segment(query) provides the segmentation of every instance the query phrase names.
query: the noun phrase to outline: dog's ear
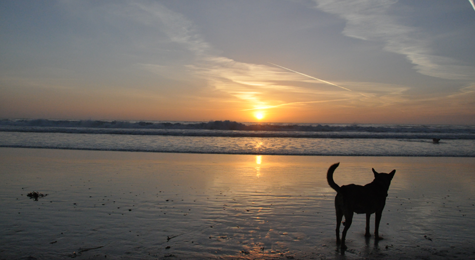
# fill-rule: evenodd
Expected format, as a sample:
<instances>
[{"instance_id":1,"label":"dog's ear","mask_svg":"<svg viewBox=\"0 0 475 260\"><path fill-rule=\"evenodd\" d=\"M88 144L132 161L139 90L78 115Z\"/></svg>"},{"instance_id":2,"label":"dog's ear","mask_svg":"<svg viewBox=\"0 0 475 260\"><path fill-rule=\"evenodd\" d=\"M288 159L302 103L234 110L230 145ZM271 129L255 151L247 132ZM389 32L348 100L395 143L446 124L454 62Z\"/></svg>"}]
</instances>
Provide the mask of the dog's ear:
<instances>
[{"instance_id":1,"label":"dog's ear","mask_svg":"<svg viewBox=\"0 0 475 260\"><path fill-rule=\"evenodd\" d=\"M391 176L391 180L394 176L396 171L394 168L394 170L389 173L389 175Z\"/></svg>"},{"instance_id":2,"label":"dog's ear","mask_svg":"<svg viewBox=\"0 0 475 260\"><path fill-rule=\"evenodd\" d=\"M376 177L378 174L379 173L375 171L373 167L372 170L374 174L375 179Z\"/></svg>"}]
</instances>

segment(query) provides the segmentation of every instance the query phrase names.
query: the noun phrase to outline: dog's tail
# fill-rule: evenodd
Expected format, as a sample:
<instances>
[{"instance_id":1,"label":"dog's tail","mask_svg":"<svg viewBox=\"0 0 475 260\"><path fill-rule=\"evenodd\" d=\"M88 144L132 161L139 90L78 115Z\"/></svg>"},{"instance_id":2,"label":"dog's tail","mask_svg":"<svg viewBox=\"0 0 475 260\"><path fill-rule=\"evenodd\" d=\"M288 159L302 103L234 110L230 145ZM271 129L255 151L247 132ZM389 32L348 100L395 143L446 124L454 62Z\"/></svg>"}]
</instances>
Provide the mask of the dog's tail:
<instances>
[{"instance_id":1,"label":"dog's tail","mask_svg":"<svg viewBox=\"0 0 475 260\"><path fill-rule=\"evenodd\" d=\"M339 192L340 190L340 186L339 186L334 182L333 178L333 174L335 170L339 165L339 163L334 163L328 170L327 175L327 179L328 183L332 189L333 188L335 191Z\"/></svg>"}]
</instances>

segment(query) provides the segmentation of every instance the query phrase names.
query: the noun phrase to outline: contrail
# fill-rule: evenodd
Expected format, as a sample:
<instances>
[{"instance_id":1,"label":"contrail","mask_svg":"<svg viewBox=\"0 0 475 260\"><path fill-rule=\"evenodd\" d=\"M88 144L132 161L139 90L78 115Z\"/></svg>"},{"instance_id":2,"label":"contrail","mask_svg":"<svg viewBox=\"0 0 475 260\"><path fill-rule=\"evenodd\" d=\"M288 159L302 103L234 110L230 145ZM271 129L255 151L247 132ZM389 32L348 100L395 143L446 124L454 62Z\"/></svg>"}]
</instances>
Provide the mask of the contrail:
<instances>
[{"instance_id":1,"label":"contrail","mask_svg":"<svg viewBox=\"0 0 475 260\"><path fill-rule=\"evenodd\" d=\"M469 0L469 1L475 11L475 4L474 0Z\"/></svg>"},{"instance_id":2,"label":"contrail","mask_svg":"<svg viewBox=\"0 0 475 260\"><path fill-rule=\"evenodd\" d=\"M289 71L302 75L309 78L314 79L321 82L338 87L339 88L343 89L347 91L353 91L349 89L335 84L321 79L319 79L315 77L302 73L293 70L273 63L268 62L273 65Z\"/></svg>"}]
</instances>

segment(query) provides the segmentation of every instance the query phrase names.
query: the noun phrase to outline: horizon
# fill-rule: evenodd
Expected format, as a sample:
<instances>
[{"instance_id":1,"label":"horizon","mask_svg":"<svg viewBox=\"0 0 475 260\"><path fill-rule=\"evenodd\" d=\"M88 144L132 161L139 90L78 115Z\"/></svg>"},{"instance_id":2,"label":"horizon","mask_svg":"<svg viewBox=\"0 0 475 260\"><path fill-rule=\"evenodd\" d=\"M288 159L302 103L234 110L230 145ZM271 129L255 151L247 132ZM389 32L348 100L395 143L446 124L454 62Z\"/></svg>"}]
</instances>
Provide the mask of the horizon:
<instances>
[{"instance_id":1,"label":"horizon","mask_svg":"<svg viewBox=\"0 0 475 260\"><path fill-rule=\"evenodd\" d=\"M178 1L80 1L20 1L0 2L0 49L0 119L15 119L158 121L205 122L226 120L249 123L318 124L388 124L475 125L475 15L473 0L419 2L384 0L356 0L351 2L328 0L219 1L211 0L198 2Z\"/></svg>"},{"instance_id":2,"label":"horizon","mask_svg":"<svg viewBox=\"0 0 475 260\"><path fill-rule=\"evenodd\" d=\"M205 123L222 122L226 122L251 125L270 125L274 124L289 125L356 125L354 126L363 125L395 125L424 126L466 126L468 127L475 126L475 124L454 124L432 123L422 124L424 123L406 123L402 124L398 123L371 123L349 122L284 122L251 121L246 122L244 121L236 121L227 119L219 120L185 120L181 121L173 120L151 120L129 119L77 119L55 118L0 118L0 121L5 120L26 120L30 121L37 120L60 121L89 121L112 122L116 121L119 122L127 122L168 123Z\"/></svg>"}]
</instances>

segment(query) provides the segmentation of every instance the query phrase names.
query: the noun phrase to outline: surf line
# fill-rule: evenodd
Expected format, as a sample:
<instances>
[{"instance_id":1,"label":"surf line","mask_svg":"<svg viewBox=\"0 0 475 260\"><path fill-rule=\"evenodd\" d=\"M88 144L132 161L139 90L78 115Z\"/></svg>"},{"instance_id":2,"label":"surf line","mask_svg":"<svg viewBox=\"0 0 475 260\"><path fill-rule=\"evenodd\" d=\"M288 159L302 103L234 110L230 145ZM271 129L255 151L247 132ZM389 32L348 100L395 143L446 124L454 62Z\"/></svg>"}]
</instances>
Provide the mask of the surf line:
<instances>
[{"instance_id":1,"label":"surf line","mask_svg":"<svg viewBox=\"0 0 475 260\"><path fill-rule=\"evenodd\" d=\"M306 77L316 80L329 85L335 86L339 88L343 89L347 91L353 91L349 89L335 84L318 78L302 73L285 67L269 62L271 64L278 67L283 69L289 71L293 72Z\"/></svg>"}]
</instances>

